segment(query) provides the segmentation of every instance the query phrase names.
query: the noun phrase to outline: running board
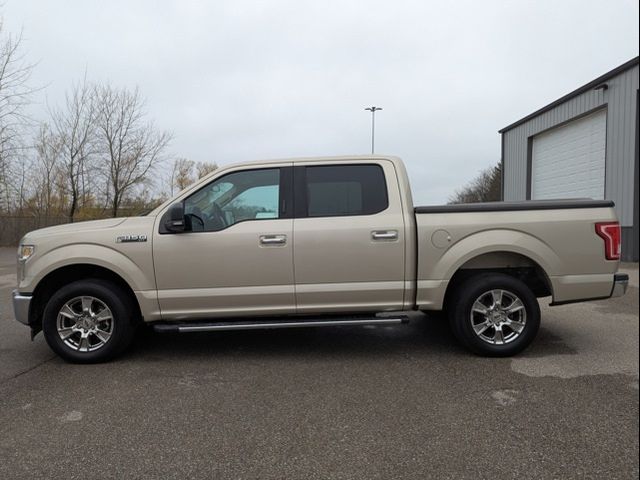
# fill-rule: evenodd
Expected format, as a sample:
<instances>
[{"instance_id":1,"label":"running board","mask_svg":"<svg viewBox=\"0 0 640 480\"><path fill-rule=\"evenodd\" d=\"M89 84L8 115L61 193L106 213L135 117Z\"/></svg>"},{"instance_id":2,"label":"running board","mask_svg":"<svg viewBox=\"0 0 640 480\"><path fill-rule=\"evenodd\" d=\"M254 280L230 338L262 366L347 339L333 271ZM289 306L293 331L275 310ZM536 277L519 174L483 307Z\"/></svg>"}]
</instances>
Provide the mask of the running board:
<instances>
[{"instance_id":1,"label":"running board","mask_svg":"<svg viewBox=\"0 0 640 480\"><path fill-rule=\"evenodd\" d=\"M219 331L269 329L310 327L343 326L384 325L404 324L410 322L407 316L395 316L393 317L381 317L350 319L312 319L293 321L278 321L230 322L212 322L159 324L153 325L155 332L196 332Z\"/></svg>"}]
</instances>

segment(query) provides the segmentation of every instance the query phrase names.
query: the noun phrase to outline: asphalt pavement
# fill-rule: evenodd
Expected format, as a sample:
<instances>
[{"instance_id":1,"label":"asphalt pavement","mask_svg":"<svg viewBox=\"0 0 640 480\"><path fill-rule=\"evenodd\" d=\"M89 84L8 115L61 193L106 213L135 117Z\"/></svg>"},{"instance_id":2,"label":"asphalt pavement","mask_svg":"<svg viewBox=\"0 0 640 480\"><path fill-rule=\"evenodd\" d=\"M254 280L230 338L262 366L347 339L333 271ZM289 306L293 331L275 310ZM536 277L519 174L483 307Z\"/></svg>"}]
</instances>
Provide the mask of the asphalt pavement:
<instances>
[{"instance_id":1,"label":"asphalt pavement","mask_svg":"<svg viewBox=\"0 0 640 480\"><path fill-rule=\"evenodd\" d=\"M355 327L186 334L141 334L125 357L107 364L83 366L67 364L50 352L41 334L31 343L28 329L14 320L9 297L15 282L15 249L0 249L0 478L58 478L81 479L133 478L292 479L503 479L638 478L638 265L625 265L633 280L625 298L543 309L542 327L536 341L524 354L508 359L479 358L458 347L443 319L417 316L408 326Z\"/></svg>"}]
</instances>

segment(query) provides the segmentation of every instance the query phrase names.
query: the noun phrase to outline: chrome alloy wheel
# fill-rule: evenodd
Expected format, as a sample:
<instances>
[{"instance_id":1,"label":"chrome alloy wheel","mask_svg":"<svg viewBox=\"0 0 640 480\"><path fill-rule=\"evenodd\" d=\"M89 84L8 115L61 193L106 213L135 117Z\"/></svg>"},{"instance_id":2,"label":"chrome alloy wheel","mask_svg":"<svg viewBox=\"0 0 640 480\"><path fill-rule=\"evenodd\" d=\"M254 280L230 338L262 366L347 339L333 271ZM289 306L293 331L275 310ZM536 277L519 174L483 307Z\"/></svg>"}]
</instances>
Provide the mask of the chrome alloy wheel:
<instances>
[{"instance_id":1,"label":"chrome alloy wheel","mask_svg":"<svg viewBox=\"0 0 640 480\"><path fill-rule=\"evenodd\" d=\"M113 332L114 321L111 311L103 301L91 296L80 296L67 301L60 310L57 316L57 333L66 346L80 352L89 352L97 350L104 346L109 340Z\"/></svg>"},{"instance_id":2,"label":"chrome alloy wheel","mask_svg":"<svg viewBox=\"0 0 640 480\"><path fill-rule=\"evenodd\" d=\"M473 304L470 316L471 326L476 335L485 342L494 345L501 345L509 343L517 339L524 330L526 323L526 309L524 304L518 296L506 290L495 289L486 292L479 296Z\"/></svg>"}]
</instances>

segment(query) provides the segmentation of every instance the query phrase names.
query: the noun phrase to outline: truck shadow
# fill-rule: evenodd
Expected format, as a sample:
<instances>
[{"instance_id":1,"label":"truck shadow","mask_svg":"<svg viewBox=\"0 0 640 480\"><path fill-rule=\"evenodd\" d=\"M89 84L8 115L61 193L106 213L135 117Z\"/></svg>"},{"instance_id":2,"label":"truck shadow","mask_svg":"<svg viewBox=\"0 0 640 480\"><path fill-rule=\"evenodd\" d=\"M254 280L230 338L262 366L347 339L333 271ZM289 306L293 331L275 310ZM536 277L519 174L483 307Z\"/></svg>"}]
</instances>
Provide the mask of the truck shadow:
<instances>
[{"instance_id":1,"label":"truck shadow","mask_svg":"<svg viewBox=\"0 0 640 480\"><path fill-rule=\"evenodd\" d=\"M236 331L187 333L157 333L145 328L138 336L125 358L130 360L145 361L201 357L281 357L324 357L349 356L382 357L386 355L421 356L436 356L443 355L468 357L472 355L459 344L451 332L446 320L438 316L425 316L421 315L406 325L350 327L345 326L272 330ZM548 330L541 329L537 339L522 355L532 357L575 353L558 337Z\"/></svg>"},{"instance_id":2,"label":"truck shadow","mask_svg":"<svg viewBox=\"0 0 640 480\"><path fill-rule=\"evenodd\" d=\"M462 351L458 346L445 321L425 317L412 320L408 325L350 327L348 326L297 328L289 329L233 331L190 333L157 333L147 328L137 337L127 356L136 358L155 357L163 358L172 357L214 356L233 356L239 354L247 356L287 356L308 355L312 356L337 355L376 355L397 353L401 352L407 354L418 352Z\"/></svg>"},{"instance_id":3,"label":"truck shadow","mask_svg":"<svg viewBox=\"0 0 640 480\"><path fill-rule=\"evenodd\" d=\"M518 356L529 358L539 358L556 355L574 355L579 353L564 341L564 338L554 333L551 329L541 326L537 336L529 347Z\"/></svg>"}]
</instances>

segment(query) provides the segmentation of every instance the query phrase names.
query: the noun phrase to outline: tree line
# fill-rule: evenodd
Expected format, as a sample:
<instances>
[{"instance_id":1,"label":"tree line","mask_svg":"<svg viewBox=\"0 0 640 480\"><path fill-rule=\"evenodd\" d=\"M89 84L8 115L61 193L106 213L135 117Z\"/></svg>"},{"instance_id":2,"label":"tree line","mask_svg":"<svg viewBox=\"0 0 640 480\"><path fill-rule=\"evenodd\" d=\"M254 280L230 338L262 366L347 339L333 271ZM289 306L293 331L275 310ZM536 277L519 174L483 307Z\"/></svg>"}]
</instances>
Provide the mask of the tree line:
<instances>
[{"instance_id":1,"label":"tree line","mask_svg":"<svg viewBox=\"0 0 640 480\"><path fill-rule=\"evenodd\" d=\"M4 32L0 21L0 215L44 217L64 217L67 221L134 214L157 205L168 197L218 167L212 163L196 162L183 158L171 159L167 152L173 134L157 127L146 112L144 98L138 88L131 89L104 82L90 82L85 78L68 88L63 103L48 108L46 120L34 121L25 112L36 90L28 86L33 66L26 62L20 48L21 38ZM172 165L170 178L163 178L161 171Z\"/></svg>"},{"instance_id":2,"label":"tree line","mask_svg":"<svg viewBox=\"0 0 640 480\"><path fill-rule=\"evenodd\" d=\"M500 162L495 165L481 170L477 176L465 186L455 192L449 199L449 204L474 203L496 201L500 201L502 196L502 164Z\"/></svg>"}]
</instances>

